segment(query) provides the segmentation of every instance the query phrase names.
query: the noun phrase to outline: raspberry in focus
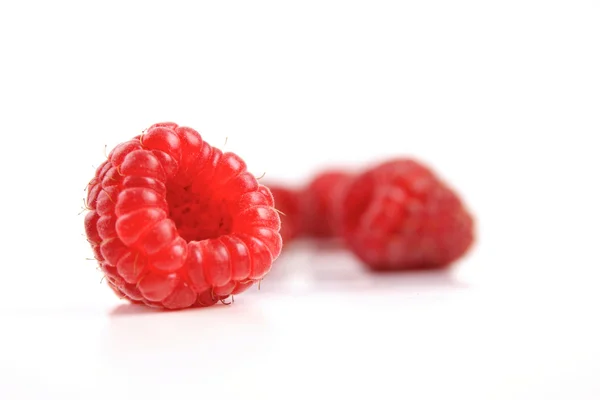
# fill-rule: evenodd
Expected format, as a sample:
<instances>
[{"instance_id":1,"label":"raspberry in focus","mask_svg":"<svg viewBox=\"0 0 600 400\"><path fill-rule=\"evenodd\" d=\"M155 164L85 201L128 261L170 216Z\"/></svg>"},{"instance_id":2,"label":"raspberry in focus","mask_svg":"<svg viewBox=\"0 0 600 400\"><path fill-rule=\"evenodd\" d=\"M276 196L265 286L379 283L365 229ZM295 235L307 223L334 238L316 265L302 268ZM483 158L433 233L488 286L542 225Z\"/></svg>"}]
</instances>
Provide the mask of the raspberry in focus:
<instances>
[{"instance_id":1,"label":"raspberry in focus","mask_svg":"<svg viewBox=\"0 0 600 400\"><path fill-rule=\"evenodd\" d=\"M117 295L134 303L142 303L152 307L178 309L196 306L209 306L244 291L266 275L281 251L280 219L274 207L273 198L268 188L259 184L254 176L247 171L245 162L237 154L223 152L205 142L195 130L168 122L153 125L141 135L119 145L111 151L106 161L98 167L95 176L88 186L87 204L90 210L85 218L86 235L109 285Z\"/></svg>"}]
</instances>

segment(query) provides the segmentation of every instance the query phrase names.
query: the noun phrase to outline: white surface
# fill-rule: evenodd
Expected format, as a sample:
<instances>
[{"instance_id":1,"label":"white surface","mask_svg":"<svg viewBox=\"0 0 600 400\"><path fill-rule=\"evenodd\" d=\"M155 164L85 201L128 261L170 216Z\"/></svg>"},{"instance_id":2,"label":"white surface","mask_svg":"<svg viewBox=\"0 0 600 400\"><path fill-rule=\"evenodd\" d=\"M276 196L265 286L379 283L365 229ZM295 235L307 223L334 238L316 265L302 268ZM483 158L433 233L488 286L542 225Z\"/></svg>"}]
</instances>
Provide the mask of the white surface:
<instances>
[{"instance_id":1,"label":"white surface","mask_svg":"<svg viewBox=\"0 0 600 400\"><path fill-rule=\"evenodd\" d=\"M350 397L421 399L600 399L599 256L598 136L600 131L600 6L595 1L415 2L223 2L199 3L105 2L94 7L84 2L0 2L0 81L2 278L0 285L0 399L256 398L260 399ZM236 297L235 305L175 313L149 313L121 304L101 282L82 234L82 190L103 158L104 145L114 146L153 123L169 119L199 129L208 142L239 153L258 176L298 183L327 162L357 166L387 155L410 154L430 163L458 189L478 217L478 246L449 274L377 277L366 274L349 255L299 246L282 257L260 289Z\"/></svg>"}]
</instances>

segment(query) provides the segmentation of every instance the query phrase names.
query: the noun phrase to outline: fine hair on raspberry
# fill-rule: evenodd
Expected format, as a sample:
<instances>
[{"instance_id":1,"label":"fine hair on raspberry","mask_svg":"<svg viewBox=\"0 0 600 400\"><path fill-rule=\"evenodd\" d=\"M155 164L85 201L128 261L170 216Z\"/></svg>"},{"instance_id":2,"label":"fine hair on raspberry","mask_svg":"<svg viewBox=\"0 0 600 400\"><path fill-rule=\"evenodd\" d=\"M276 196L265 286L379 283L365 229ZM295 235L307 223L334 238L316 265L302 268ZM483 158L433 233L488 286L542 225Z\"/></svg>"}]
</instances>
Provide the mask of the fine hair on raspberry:
<instances>
[{"instance_id":1,"label":"fine hair on raspberry","mask_svg":"<svg viewBox=\"0 0 600 400\"><path fill-rule=\"evenodd\" d=\"M116 146L98 168L88 187L87 203L89 210L85 218L85 229L88 240L110 287L118 296L132 302L160 308L173 309L213 305L247 289L264 278L281 251L280 218L274 207L274 200L268 188L260 184L247 169L245 162L236 154L222 151L206 143L195 129L168 122L153 125L142 134Z\"/></svg>"}]
</instances>

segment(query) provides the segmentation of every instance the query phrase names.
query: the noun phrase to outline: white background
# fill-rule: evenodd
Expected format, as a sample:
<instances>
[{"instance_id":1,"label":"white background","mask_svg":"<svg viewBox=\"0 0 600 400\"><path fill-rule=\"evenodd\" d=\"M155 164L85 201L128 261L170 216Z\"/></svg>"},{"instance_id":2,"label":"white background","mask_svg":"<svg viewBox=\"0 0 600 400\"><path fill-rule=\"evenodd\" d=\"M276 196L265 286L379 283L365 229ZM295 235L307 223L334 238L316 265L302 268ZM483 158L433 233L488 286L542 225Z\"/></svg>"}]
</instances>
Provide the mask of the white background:
<instances>
[{"instance_id":1,"label":"white background","mask_svg":"<svg viewBox=\"0 0 600 400\"><path fill-rule=\"evenodd\" d=\"M599 255L600 193L598 189L600 113L600 4L596 1L304 1L127 2L1 1L0 6L0 180L1 186L0 399L300 398L483 399L600 399ZM154 122L169 120L197 128L209 143L240 153L255 174L297 185L327 163L357 167L389 155L412 155L430 164L460 192L478 219L478 246L449 273L381 277L369 276L349 254L322 250L303 243L280 258L262 287L236 297L235 305L173 313L146 313L122 304L100 280L83 234L82 191L104 157L103 151L135 135Z\"/></svg>"}]
</instances>

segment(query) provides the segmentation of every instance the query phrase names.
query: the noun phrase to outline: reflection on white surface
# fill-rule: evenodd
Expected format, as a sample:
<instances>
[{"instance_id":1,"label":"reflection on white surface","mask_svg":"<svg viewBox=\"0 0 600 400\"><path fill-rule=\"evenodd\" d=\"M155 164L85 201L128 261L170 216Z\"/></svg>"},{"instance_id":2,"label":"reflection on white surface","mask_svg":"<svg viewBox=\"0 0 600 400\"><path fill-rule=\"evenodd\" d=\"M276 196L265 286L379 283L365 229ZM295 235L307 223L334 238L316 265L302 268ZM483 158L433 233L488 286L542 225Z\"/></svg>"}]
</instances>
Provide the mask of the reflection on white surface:
<instances>
[{"instance_id":1,"label":"reflection on white surface","mask_svg":"<svg viewBox=\"0 0 600 400\"><path fill-rule=\"evenodd\" d=\"M399 375L414 376L425 373L433 357L450 357L447 361L438 363L430 372L451 367L452 360L466 351L458 346L447 347L447 341L460 326L443 326L454 318L450 315L434 317L423 314L429 308L445 307L442 299L448 296L447 307L458 300L449 293L469 288L456 280L451 272L442 272L402 274L369 274L345 251L338 249L316 249L312 243L300 243L285 253L262 284L239 296L232 305L179 312L158 312L134 306L122 305L111 310L102 343L102 364L113 365L118 359L114 378L123 386L137 379L154 381L174 380L181 385L198 385L217 392L242 395L251 398L308 395L324 390L330 391L329 395L349 393L349 377L379 375L382 387L368 388L371 384L357 382L354 390L387 393L393 392ZM388 361L397 364L394 368L381 369ZM419 342L429 344L419 351L414 345ZM140 376L128 372L132 370L145 372Z\"/></svg>"},{"instance_id":2,"label":"reflection on white surface","mask_svg":"<svg viewBox=\"0 0 600 400\"><path fill-rule=\"evenodd\" d=\"M432 290L457 289L468 287L467 283L459 280L453 270L389 273L377 273L369 272L349 251L338 245L324 245L306 240L290 244L275 263L271 271L261 284L260 293L279 293L296 294L318 292L329 293L354 293L369 292L384 293L388 291L399 293L420 292ZM256 289L252 288L248 291L253 294L257 294Z\"/></svg>"},{"instance_id":3,"label":"reflection on white surface","mask_svg":"<svg viewBox=\"0 0 600 400\"><path fill-rule=\"evenodd\" d=\"M360 395L369 398L444 398L452 392L464 399L500 398L591 399L600 391L595 378L600 366L599 330L588 311L598 297L596 292L569 292L569 297L557 298L555 286L520 289L502 283L496 286L462 282L458 277L463 265L446 272L395 274L370 274L346 252L334 249L319 250L303 242L287 250L262 285L236 297L234 304L174 312L163 312L121 303L113 298L107 303L61 306L39 305L1 311L5 324L0 363L0 398L14 399L14 393L47 398L121 399L207 396L267 399L294 398L353 398Z\"/></svg>"}]
</instances>

